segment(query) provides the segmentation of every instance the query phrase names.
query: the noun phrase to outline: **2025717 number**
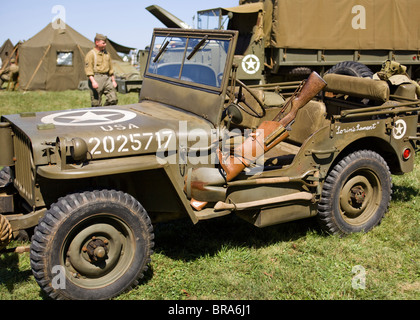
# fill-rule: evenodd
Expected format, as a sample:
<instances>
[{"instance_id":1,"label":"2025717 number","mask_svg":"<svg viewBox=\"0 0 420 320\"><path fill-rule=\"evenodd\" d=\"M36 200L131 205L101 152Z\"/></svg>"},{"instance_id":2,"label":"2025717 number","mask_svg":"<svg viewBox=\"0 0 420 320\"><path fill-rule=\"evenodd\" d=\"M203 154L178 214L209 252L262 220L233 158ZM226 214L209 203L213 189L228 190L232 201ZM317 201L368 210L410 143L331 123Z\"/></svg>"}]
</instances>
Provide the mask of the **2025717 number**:
<instances>
[{"instance_id":1,"label":"2025717 number","mask_svg":"<svg viewBox=\"0 0 420 320\"><path fill-rule=\"evenodd\" d=\"M91 149L91 155L100 155L104 153L112 153L116 152L121 153L127 153L131 151L140 151L143 147L143 150L147 151L155 138L156 139L158 150L163 148L164 149L168 148L174 134L174 132L170 130L166 130L153 133L133 133L126 135L123 134L116 137L108 135L103 137L104 138L93 137L89 139L88 143L93 146Z\"/></svg>"}]
</instances>

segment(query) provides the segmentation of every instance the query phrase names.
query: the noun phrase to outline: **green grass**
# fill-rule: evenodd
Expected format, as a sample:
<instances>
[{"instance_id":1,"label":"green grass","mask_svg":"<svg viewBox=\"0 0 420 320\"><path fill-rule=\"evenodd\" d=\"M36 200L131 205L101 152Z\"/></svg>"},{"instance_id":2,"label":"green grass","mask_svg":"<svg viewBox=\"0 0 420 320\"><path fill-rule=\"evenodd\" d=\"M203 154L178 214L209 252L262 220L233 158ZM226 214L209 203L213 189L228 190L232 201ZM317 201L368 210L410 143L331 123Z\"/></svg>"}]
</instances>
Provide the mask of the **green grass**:
<instances>
[{"instance_id":1,"label":"green grass","mask_svg":"<svg viewBox=\"0 0 420 320\"><path fill-rule=\"evenodd\" d=\"M198 223L194 226L188 219L155 225L155 247L150 266L142 283L133 290L118 296L116 300L148 300L152 299L199 300L209 299L292 300L314 299L319 300L420 300L420 160L417 155L414 171L403 176L393 176L394 192L389 211L379 226L365 234L355 234L342 238L325 235L319 228L315 219L301 220L261 229L256 228L233 215ZM46 299L32 276L29 261L29 253L19 254L8 254L0 256L0 299L33 300ZM89 96L87 92L51 93L29 92L25 94L0 92L0 110L9 113L32 111L60 109L89 106ZM360 275L351 271L356 266L362 266L365 271L365 289L353 288L354 277ZM137 94L118 95L124 103L136 102ZM11 243L10 247L20 243Z\"/></svg>"},{"instance_id":2,"label":"green grass","mask_svg":"<svg viewBox=\"0 0 420 320\"><path fill-rule=\"evenodd\" d=\"M63 110L77 108L86 108L90 107L90 96L88 91L68 91L58 92L36 91L22 92L20 91L10 92L2 90L4 91L0 91L0 114L2 115L29 112L33 112L57 110ZM127 94L118 94L119 105L129 104L138 102L138 93L131 93Z\"/></svg>"}]
</instances>

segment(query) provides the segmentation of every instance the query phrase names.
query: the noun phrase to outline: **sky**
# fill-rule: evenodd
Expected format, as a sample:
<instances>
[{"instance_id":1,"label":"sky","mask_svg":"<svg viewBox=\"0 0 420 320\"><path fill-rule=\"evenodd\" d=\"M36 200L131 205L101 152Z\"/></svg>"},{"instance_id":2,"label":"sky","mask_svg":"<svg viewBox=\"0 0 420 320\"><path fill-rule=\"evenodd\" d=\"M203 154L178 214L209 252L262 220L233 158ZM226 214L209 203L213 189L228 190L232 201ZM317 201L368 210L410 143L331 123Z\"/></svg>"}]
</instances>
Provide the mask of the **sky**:
<instances>
[{"instance_id":1,"label":"sky","mask_svg":"<svg viewBox=\"0 0 420 320\"><path fill-rule=\"evenodd\" d=\"M153 28L166 27L145 8L150 5L157 5L168 11L191 26L196 26L196 22L193 18L199 10L210 9L220 7L231 7L239 5L239 0L111 0L18 0L8 1L0 0L0 46L9 38L14 45L19 41L28 40L55 19L61 17L71 27L92 41L97 32L105 35L112 40L122 45L139 49L144 49L150 42Z\"/></svg>"}]
</instances>

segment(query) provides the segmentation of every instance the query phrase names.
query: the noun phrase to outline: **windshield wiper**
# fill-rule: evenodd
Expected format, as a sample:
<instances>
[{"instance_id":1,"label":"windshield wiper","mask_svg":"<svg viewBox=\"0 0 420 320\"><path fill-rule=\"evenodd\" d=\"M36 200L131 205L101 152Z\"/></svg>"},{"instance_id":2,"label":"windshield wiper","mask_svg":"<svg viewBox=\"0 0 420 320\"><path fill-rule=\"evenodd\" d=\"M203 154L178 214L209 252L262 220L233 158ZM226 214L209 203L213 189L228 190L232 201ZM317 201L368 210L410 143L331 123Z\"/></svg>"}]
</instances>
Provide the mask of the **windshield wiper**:
<instances>
[{"instance_id":1,"label":"windshield wiper","mask_svg":"<svg viewBox=\"0 0 420 320\"><path fill-rule=\"evenodd\" d=\"M169 41L167 40L166 42L161 48L153 60L153 64L154 63L158 60L165 50L168 45L169 45Z\"/></svg>"},{"instance_id":2,"label":"windshield wiper","mask_svg":"<svg viewBox=\"0 0 420 320\"><path fill-rule=\"evenodd\" d=\"M208 35L205 35L203 39L193 48L192 52L188 55L187 60L190 60L200 48L204 43L204 42L208 40Z\"/></svg>"}]
</instances>

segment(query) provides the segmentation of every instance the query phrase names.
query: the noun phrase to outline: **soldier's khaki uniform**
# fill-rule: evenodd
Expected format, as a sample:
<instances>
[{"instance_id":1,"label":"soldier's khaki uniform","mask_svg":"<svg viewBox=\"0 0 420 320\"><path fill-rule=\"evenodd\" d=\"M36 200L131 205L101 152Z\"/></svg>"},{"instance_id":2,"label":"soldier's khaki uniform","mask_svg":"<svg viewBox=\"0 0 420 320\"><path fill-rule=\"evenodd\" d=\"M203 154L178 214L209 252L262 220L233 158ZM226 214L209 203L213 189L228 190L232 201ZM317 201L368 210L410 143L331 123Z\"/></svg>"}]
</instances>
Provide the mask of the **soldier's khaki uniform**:
<instances>
[{"instance_id":1,"label":"soldier's khaki uniform","mask_svg":"<svg viewBox=\"0 0 420 320\"><path fill-rule=\"evenodd\" d=\"M105 51L100 51L94 48L90 51L89 51L85 58L85 72L87 77L94 76L95 81L98 83L98 89L94 89L90 80L88 81L91 95L91 103L92 107L97 107L102 105L101 100L102 95L106 96L105 106L112 105L116 105L118 102L116 91L114 87L112 82L111 77L114 73L111 58L109 53Z\"/></svg>"},{"instance_id":2,"label":"soldier's khaki uniform","mask_svg":"<svg viewBox=\"0 0 420 320\"><path fill-rule=\"evenodd\" d=\"M19 72L19 68L16 64L14 59L12 59L11 62L11 64L2 71L0 73L0 89L3 84L3 82L7 82L11 80L16 82Z\"/></svg>"}]
</instances>

